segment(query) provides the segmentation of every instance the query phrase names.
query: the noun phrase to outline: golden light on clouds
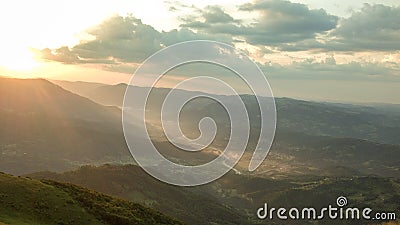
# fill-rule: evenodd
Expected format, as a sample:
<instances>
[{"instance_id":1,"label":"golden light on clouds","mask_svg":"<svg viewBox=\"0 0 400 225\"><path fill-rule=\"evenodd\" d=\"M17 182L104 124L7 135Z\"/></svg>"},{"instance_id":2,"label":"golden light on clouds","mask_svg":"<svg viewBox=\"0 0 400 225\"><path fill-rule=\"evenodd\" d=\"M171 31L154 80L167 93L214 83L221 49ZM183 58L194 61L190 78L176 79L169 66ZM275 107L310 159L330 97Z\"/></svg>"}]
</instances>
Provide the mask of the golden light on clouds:
<instances>
[{"instance_id":1,"label":"golden light on clouds","mask_svg":"<svg viewBox=\"0 0 400 225\"><path fill-rule=\"evenodd\" d=\"M271 1L267 4L255 4L263 1L239 0L209 0L199 1L151 0L139 2L134 0L90 0L82 1L78 0L64 1L42 0L31 1L15 0L3 4L0 8L0 26L1 30L0 51L0 76L8 76L21 78L38 77L61 80L113 83L127 82L137 66L148 56L158 49L180 41L200 39L216 40L231 44L247 53L273 79L286 79L288 96L299 97L289 91L294 87L290 83L290 79L323 80L340 80L358 85L359 80L371 82L399 82L400 51L398 47L399 27L391 24L393 20L397 22L400 8L399 0L365 0L369 5L352 1L338 0L341 4L337 6L332 3L314 0ZM272 11L282 14L285 20L272 20L264 15ZM375 26L370 26L383 11L389 14L386 18L381 18ZM131 18L142 22L126 24ZM390 88L381 88L383 93L387 90L395 90ZM353 33L363 34L354 38ZM382 1L384 5L373 5ZM91 32L99 28L101 32ZM364 101L363 96L356 97ZM321 83L315 82L317 88ZM342 84L337 84L339 90ZM394 101L388 98L384 101Z\"/></svg>"}]
</instances>

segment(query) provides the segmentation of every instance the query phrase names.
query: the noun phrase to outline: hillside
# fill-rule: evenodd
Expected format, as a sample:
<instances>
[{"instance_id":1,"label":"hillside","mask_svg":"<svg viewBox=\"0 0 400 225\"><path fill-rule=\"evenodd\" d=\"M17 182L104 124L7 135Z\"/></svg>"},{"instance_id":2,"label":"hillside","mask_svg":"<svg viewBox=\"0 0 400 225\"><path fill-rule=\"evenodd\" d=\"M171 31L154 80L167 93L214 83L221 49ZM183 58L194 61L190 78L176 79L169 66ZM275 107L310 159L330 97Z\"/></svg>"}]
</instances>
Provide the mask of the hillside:
<instances>
[{"instance_id":1,"label":"hillside","mask_svg":"<svg viewBox=\"0 0 400 225\"><path fill-rule=\"evenodd\" d=\"M125 144L121 124L121 113L119 109L100 105L88 99L72 93L43 79L22 79L0 78L0 171L15 174L20 174L37 171L46 170L60 171L73 168L81 164L132 160Z\"/></svg>"},{"instance_id":2,"label":"hillside","mask_svg":"<svg viewBox=\"0 0 400 225\"><path fill-rule=\"evenodd\" d=\"M145 173L140 167L131 165L118 166L116 165L104 165L99 167L89 166L85 166L75 171L71 171L63 173L44 172L27 175L27 176L38 179L49 179L76 184L85 187L104 193L143 204L189 224L223 224L227 225L240 224L251 224L247 219L246 215L236 209L216 200L213 196L198 189L189 187L179 187L170 185L157 180Z\"/></svg>"},{"instance_id":3,"label":"hillside","mask_svg":"<svg viewBox=\"0 0 400 225\"><path fill-rule=\"evenodd\" d=\"M0 173L0 224L35 225L52 225L69 224L73 225L78 224L98 225L105 224L115 225L130 224L180 224L182 223L164 215L158 212L147 208L135 203L115 198L73 185L47 180L43 181L33 180L29 178L15 177L6 174Z\"/></svg>"},{"instance_id":4,"label":"hillside","mask_svg":"<svg viewBox=\"0 0 400 225\"><path fill-rule=\"evenodd\" d=\"M231 176L225 176L221 180L214 184L212 188L217 190L215 197L220 199L220 201L229 202L232 206L255 212L257 208L266 203L271 207L283 207L287 208L296 207L302 208L311 206L319 209L330 204L335 206L336 200L339 196L345 196L348 201L348 207L369 207L375 211L400 213L399 203L400 199L400 179L375 177L371 176L350 177L336 177L300 176L294 176L284 179L270 179L251 177L246 177L231 174ZM385 221L366 221L362 220L340 221L324 220L316 222L302 220L298 221L285 221L285 224L377 224ZM282 221L277 220L269 224L282 224ZM250 202L246 205L244 200L248 200ZM400 222L397 215L397 224Z\"/></svg>"},{"instance_id":5,"label":"hillside","mask_svg":"<svg viewBox=\"0 0 400 225\"><path fill-rule=\"evenodd\" d=\"M121 111L117 108L103 106L42 79L20 79L0 78L0 85L0 156L0 170L14 174L23 174L41 171L66 171L88 164L98 165L106 163L132 163L133 161L125 143L121 123ZM389 139L397 140L397 118L392 109L390 114L381 114L386 116L381 118L376 116L380 111L374 108L348 105L339 106L323 103L308 102L289 99L277 99L278 111L278 129L273 146L267 159L255 173L259 176L286 176L291 174L330 175L344 175L348 176L373 174L383 176L400 177L399 163L400 147L396 145L382 144L348 137L374 132ZM217 137L211 147L221 149L225 146L229 128L226 124L226 115L208 101L200 101L199 104L190 105L182 111L182 129L195 138L198 132L197 121L207 115L215 118L219 127ZM155 143L166 157L183 161L189 164L208 161L216 157L206 151L194 154L177 150L160 135L158 122L154 122L150 132L155 138ZM251 151L257 137L257 111L251 96L243 96L250 111L253 132L248 146ZM74 82L68 84L73 87L94 90L101 88L111 90L116 86L100 86L94 83ZM251 154L249 150L239 165L246 171ZM161 97L167 93L169 89L156 89L154 97ZM150 115L157 118L156 110L160 107L154 107ZM139 139L136 146L143 149L142 143ZM384 127L392 124L394 131ZM180 90L180 96L189 92ZM155 105L161 99L155 98ZM333 136L347 136L341 139ZM377 135L370 139L380 139ZM386 133L378 131L382 128ZM367 129L361 128L360 123ZM340 134L334 133L340 130ZM331 134L332 136L320 136Z\"/></svg>"},{"instance_id":6,"label":"hillside","mask_svg":"<svg viewBox=\"0 0 400 225\"><path fill-rule=\"evenodd\" d=\"M139 202L190 224L209 224L213 222L219 224L254 224L263 223L255 218L255 211L265 202L276 207L312 206L319 207L334 203L338 196L346 196L349 200L349 204L353 206L368 206L377 210L400 213L398 206L400 198L400 180L396 179L368 176L340 177L334 177L303 175L294 175L284 178L267 178L236 174L231 172L214 182L203 186L194 188L176 187L160 182L149 176L137 166L117 166L105 165L100 167L87 166L75 171L66 172L61 174L46 172L29 175L30 177L52 179L64 182L69 182L125 199ZM371 224L371 221L351 221L351 224ZM335 224L349 224L345 221L335 221ZM289 224L299 224L295 221L285 221ZM328 220L317 224L330 224ZM310 224L304 220L300 224Z\"/></svg>"},{"instance_id":7,"label":"hillside","mask_svg":"<svg viewBox=\"0 0 400 225\"><path fill-rule=\"evenodd\" d=\"M46 116L56 117L61 120L79 119L91 122L115 123L120 116L120 111L113 107L106 107L95 103L88 99L72 93L44 79L22 79L6 78L0 77L0 107L3 111L31 114L43 114Z\"/></svg>"},{"instance_id":8,"label":"hillside","mask_svg":"<svg viewBox=\"0 0 400 225\"><path fill-rule=\"evenodd\" d=\"M400 178L400 145L394 145L384 144L351 138L336 138L328 136L317 136L309 135L297 132L287 132L279 131L274 141L274 143L267 158L255 172L255 174L268 177L280 176L303 175L345 176L350 177L364 175L374 175L384 177L389 177ZM241 167L245 169L249 162L251 156L248 152L240 162Z\"/></svg>"},{"instance_id":9,"label":"hillside","mask_svg":"<svg viewBox=\"0 0 400 225\"><path fill-rule=\"evenodd\" d=\"M122 106L122 102L125 91L127 84L110 85L106 85L98 83L85 82L77 81L76 82L57 80L51 80L51 82L60 86L72 92L91 99L96 102L101 103L99 104L105 105Z\"/></svg>"},{"instance_id":10,"label":"hillside","mask_svg":"<svg viewBox=\"0 0 400 225\"><path fill-rule=\"evenodd\" d=\"M278 130L282 130L294 132L301 132L311 135L326 135L330 136L363 139L376 142L391 144L400 144L400 139L397 138L400 131L400 117L398 105L356 105L305 101L287 98L275 98L276 102L278 119ZM122 84L115 85L97 84L93 89L93 83L60 81L56 81L57 84L67 89L105 105L122 106L123 98L127 84ZM194 121L201 115L214 112L217 121L223 121L225 113L218 109L218 103L205 101L201 103L196 103L195 107L187 111L189 115L193 115L194 117L188 117L188 121ZM253 120L253 124L257 124L257 115L259 112L254 96L244 95L242 97ZM157 99L153 104L153 109L157 111L161 107L160 103L162 98L168 93L169 89L161 88L153 88L152 95ZM180 95L186 95L188 91L180 90Z\"/></svg>"}]
</instances>

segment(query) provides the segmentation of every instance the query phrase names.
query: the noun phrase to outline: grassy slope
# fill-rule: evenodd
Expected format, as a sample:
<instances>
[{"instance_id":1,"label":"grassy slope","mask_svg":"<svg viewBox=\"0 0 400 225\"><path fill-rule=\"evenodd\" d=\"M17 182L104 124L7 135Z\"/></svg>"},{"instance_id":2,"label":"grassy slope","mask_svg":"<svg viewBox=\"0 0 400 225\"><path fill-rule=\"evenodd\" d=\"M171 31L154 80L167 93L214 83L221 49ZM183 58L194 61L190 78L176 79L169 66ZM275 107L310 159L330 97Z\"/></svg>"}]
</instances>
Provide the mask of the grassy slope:
<instances>
[{"instance_id":1,"label":"grassy slope","mask_svg":"<svg viewBox=\"0 0 400 225\"><path fill-rule=\"evenodd\" d=\"M147 206L190 224L211 224L211 223L228 225L229 224L250 224L246 217L234 208L227 206L219 202L214 198L206 193L197 191L197 189L189 187L178 187L163 183L146 174L140 167L131 165L120 166L112 165L104 165L100 167L88 166L82 167L78 170L59 174L46 172L27 175L36 179L48 179L71 183L124 199L140 203Z\"/></svg>"},{"instance_id":2,"label":"grassy slope","mask_svg":"<svg viewBox=\"0 0 400 225\"><path fill-rule=\"evenodd\" d=\"M225 202L230 201L234 206L239 208L245 205L237 199L251 199L252 204L247 207L250 213L254 213L259 207L266 203L271 207L285 207L287 208L296 207L300 208L312 206L319 209L328 205L336 205L335 200L340 196L344 196L348 199L349 207L358 207L360 208L369 207L376 211L394 212L399 216L400 188L400 179L377 177L370 176L368 177L327 177L295 176L283 180L275 179L261 178L246 176L232 175L222 177L216 185L218 192L222 193ZM328 221L315 223L304 221L285 221L286 224L313 224L381 224L373 221ZM280 220L270 224L282 224ZM399 220L391 224L399 224Z\"/></svg>"},{"instance_id":3,"label":"grassy slope","mask_svg":"<svg viewBox=\"0 0 400 225\"><path fill-rule=\"evenodd\" d=\"M152 224L181 224L181 223L158 212L128 201L118 199L70 184L65 184L53 181L38 181L27 178L15 177L2 173L0 176L0 223L11 224L27 224L32 225L39 224L43 225L52 224Z\"/></svg>"},{"instance_id":4,"label":"grassy slope","mask_svg":"<svg viewBox=\"0 0 400 225\"><path fill-rule=\"evenodd\" d=\"M399 213L398 203L400 199L400 180L391 178L375 177L329 177L307 176L295 176L284 179L274 179L235 174L231 172L214 182L197 188L181 188L163 184L152 178L136 166L117 166L106 165L99 167L86 166L76 171L65 172L61 174L51 173L39 173L28 175L37 178L46 178L73 183L115 196L140 202L191 224L205 224L203 217L218 224L245 224L248 217L247 223L263 222L255 218L255 211L266 202L274 206L297 207L313 206L320 208L335 203L337 197L344 196L349 199L349 206L370 207L376 210ZM371 222L361 221L349 221L353 224L371 224ZM346 221L333 221L337 224L346 224ZM247 215L233 213L235 212L247 212ZM296 224L296 221L287 221L287 224ZM234 216L242 216L242 221L238 217L235 221ZM300 224L310 224L305 221L300 221ZM221 203L227 207L221 208ZM322 222L319 224L332 224ZM196 218L190 217L189 213Z\"/></svg>"}]
</instances>

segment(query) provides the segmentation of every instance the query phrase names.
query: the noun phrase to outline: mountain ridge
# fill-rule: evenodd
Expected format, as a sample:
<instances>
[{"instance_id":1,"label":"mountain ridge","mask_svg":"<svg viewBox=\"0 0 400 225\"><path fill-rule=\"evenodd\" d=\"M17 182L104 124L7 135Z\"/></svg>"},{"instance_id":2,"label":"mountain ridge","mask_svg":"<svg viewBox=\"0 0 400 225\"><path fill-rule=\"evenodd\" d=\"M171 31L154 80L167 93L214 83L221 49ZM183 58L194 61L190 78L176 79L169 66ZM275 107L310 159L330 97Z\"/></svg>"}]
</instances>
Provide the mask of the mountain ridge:
<instances>
[{"instance_id":1,"label":"mountain ridge","mask_svg":"<svg viewBox=\"0 0 400 225\"><path fill-rule=\"evenodd\" d=\"M16 174L21 174L34 171L51 170L59 171L71 169L80 164L115 161L132 161L124 139L121 124L121 111L117 108L100 105L88 99L66 90L44 79L26 79L0 78L0 128L0 171Z\"/></svg>"},{"instance_id":2,"label":"mountain ridge","mask_svg":"<svg viewBox=\"0 0 400 225\"><path fill-rule=\"evenodd\" d=\"M350 137L384 143L393 144L400 144L400 139L396 138L400 132L400 107L343 104L301 100L284 97L275 98L277 113L277 123L278 129L284 129L300 131L314 135L327 135L337 137ZM122 107L122 104L127 84L108 85L104 84L93 89L84 85L91 86L90 81L78 87L74 86L74 82L62 81L58 81L57 84L69 88L73 87L76 93L91 99L100 104ZM171 89L165 88L155 88L152 90L154 102L150 97L149 104L153 106L152 109L158 112L161 107L160 102ZM245 103L249 112L255 116L259 115L258 107L255 98L251 95L245 94L241 96ZM215 108L213 103L197 103L196 108L187 114L193 114L194 110L198 115L203 111L207 112L211 109ZM179 89L180 95L193 94L189 91ZM230 96L224 96L228 101ZM265 97L260 97L261 100Z\"/></svg>"}]
</instances>

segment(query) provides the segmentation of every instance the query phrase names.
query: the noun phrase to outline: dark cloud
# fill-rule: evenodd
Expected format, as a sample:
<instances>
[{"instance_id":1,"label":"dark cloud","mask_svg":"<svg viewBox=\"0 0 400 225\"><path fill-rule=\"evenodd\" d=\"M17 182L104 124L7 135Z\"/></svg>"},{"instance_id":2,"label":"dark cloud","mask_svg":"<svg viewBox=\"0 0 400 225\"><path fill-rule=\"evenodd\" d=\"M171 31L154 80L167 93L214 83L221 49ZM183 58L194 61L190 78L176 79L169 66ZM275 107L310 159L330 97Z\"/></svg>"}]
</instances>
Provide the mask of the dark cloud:
<instances>
[{"instance_id":1,"label":"dark cloud","mask_svg":"<svg viewBox=\"0 0 400 225\"><path fill-rule=\"evenodd\" d=\"M251 44L262 45L273 45L277 43L291 43L315 38L317 34L326 32L335 28L337 24L338 17L326 13L323 9L315 10L309 9L306 5L297 3L292 3L288 1L272 0L268 0L264 1L258 1L254 3L249 3L241 6L239 10L261 13L261 17L249 27L249 32L246 37L248 42Z\"/></svg>"},{"instance_id":2,"label":"dark cloud","mask_svg":"<svg viewBox=\"0 0 400 225\"><path fill-rule=\"evenodd\" d=\"M77 54L72 53L70 49L67 47L62 47L56 50L52 50L48 48L44 49L40 51L41 55L42 58L45 59L55 61L63 62L69 64L73 64L80 63L81 61L78 56Z\"/></svg>"},{"instance_id":3,"label":"dark cloud","mask_svg":"<svg viewBox=\"0 0 400 225\"><path fill-rule=\"evenodd\" d=\"M341 18L338 22L338 26L334 29L330 31L323 37L319 40L315 39L308 39L296 42L297 43L285 43L280 45L279 49L283 51L290 51L309 50L353 52L358 51L396 51L400 50L400 7L393 7L382 5L373 5L365 4L363 8L359 11L353 12L351 16L347 18Z\"/></svg>"},{"instance_id":4,"label":"dark cloud","mask_svg":"<svg viewBox=\"0 0 400 225\"><path fill-rule=\"evenodd\" d=\"M332 39L327 45L328 49L343 51L353 51L376 50L383 51L400 50L400 7L393 7L381 5L373 5L365 4L361 11L355 12L348 18L340 20L339 25L330 35Z\"/></svg>"},{"instance_id":5,"label":"dark cloud","mask_svg":"<svg viewBox=\"0 0 400 225\"><path fill-rule=\"evenodd\" d=\"M224 35L242 35L244 31L244 27L241 25L240 20L235 19L218 6L208 6L203 9L195 9L198 14L180 18L183 23L179 26L186 28L194 29L204 33Z\"/></svg>"},{"instance_id":6,"label":"dark cloud","mask_svg":"<svg viewBox=\"0 0 400 225\"><path fill-rule=\"evenodd\" d=\"M173 6L170 6L169 9L169 11L174 12L179 10L175 7Z\"/></svg>"},{"instance_id":7,"label":"dark cloud","mask_svg":"<svg viewBox=\"0 0 400 225\"><path fill-rule=\"evenodd\" d=\"M138 19L137 19L132 16L123 17L119 16L115 16L105 21L101 24L89 30L88 34L92 35L95 39L75 46L70 50L82 58L112 58L121 61L126 62L142 60L161 48L160 39L162 35L151 26L144 24Z\"/></svg>"},{"instance_id":8,"label":"dark cloud","mask_svg":"<svg viewBox=\"0 0 400 225\"><path fill-rule=\"evenodd\" d=\"M327 14L323 9L315 10L311 10L305 4L292 3L288 1L274 0L265 0L246 4L239 7L239 10L254 13L258 13L262 15L249 25L245 25L228 14L221 9L215 6L205 8L202 12L200 18L193 17L191 18L186 18L185 22L182 26L213 33L220 33L240 36L246 40L249 44L255 45L278 46L308 40L313 40L317 34L326 32L335 28L337 24L338 17Z\"/></svg>"},{"instance_id":9,"label":"dark cloud","mask_svg":"<svg viewBox=\"0 0 400 225\"><path fill-rule=\"evenodd\" d=\"M275 0L260 0L253 3L249 3L239 6L238 10L261 15L251 23L246 25L225 12L217 6L207 7L199 11L201 15L192 15L183 19L182 27L187 27L207 33L232 35L236 39L243 40L252 45L273 47L277 50L284 51L302 51L307 50L318 51L367 51L371 50L382 51L389 51L400 50L400 7L392 7L378 4L374 5L365 4L363 8L359 11L354 12L349 18L338 18L337 16L331 15L322 9L309 9L306 5L298 3L293 3L289 1Z\"/></svg>"},{"instance_id":10,"label":"dark cloud","mask_svg":"<svg viewBox=\"0 0 400 225\"><path fill-rule=\"evenodd\" d=\"M234 18L225 12L219 7L215 6L209 6L205 9L208 9L204 12L203 16L205 20L205 23L211 24L220 23L227 23L234 22Z\"/></svg>"},{"instance_id":11,"label":"dark cloud","mask_svg":"<svg viewBox=\"0 0 400 225\"><path fill-rule=\"evenodd\" d=\"M223 42L227 43L231 43L232 41L231 37L227 35L221 34L208 34L204 32L199 31L195 33L191 30L187 28L182 28L179 30L175 29L167 32L162 32L161 39L162 44L166 46L180 42L184 41L197 40L211 40Z\"/></svg>"}]
</instances>

